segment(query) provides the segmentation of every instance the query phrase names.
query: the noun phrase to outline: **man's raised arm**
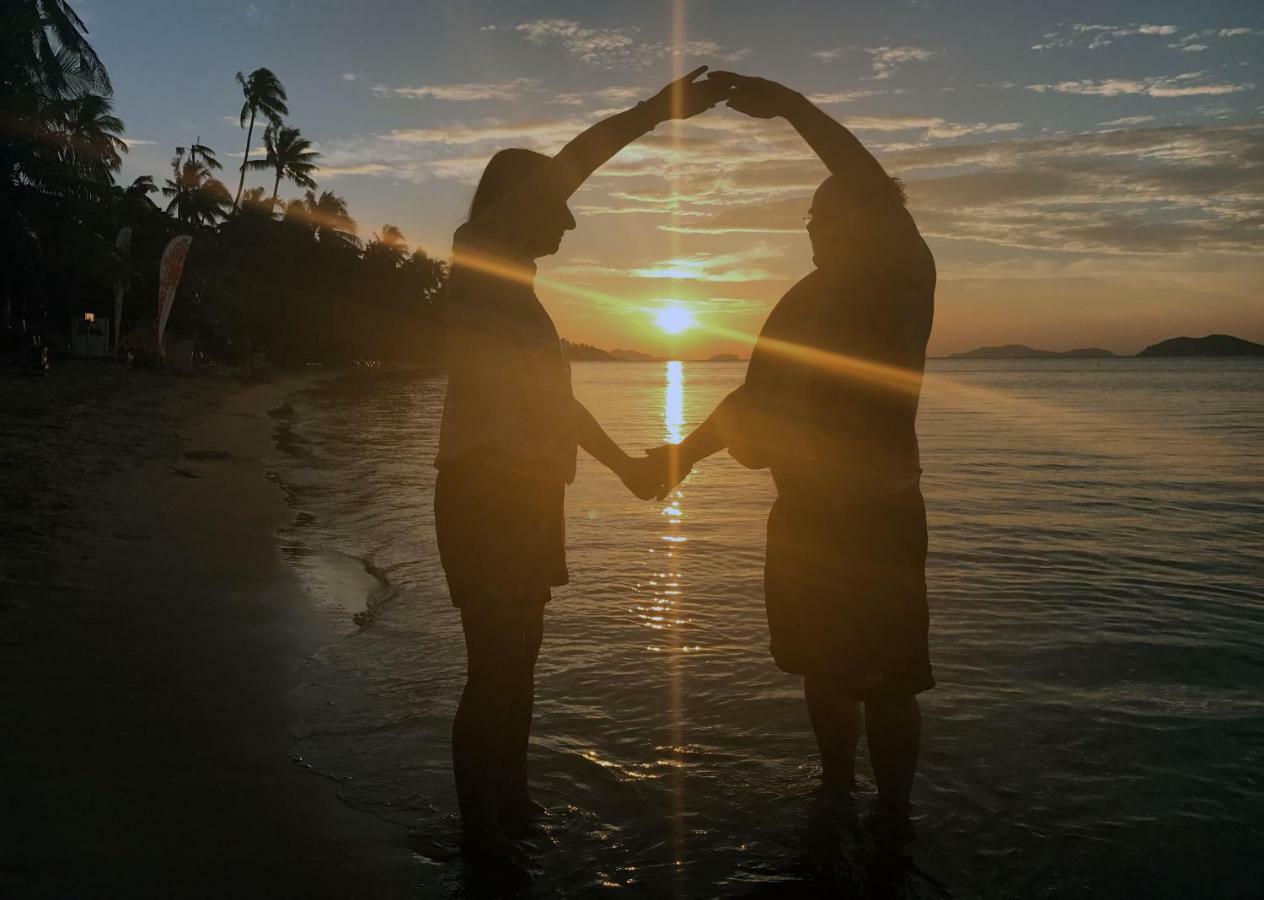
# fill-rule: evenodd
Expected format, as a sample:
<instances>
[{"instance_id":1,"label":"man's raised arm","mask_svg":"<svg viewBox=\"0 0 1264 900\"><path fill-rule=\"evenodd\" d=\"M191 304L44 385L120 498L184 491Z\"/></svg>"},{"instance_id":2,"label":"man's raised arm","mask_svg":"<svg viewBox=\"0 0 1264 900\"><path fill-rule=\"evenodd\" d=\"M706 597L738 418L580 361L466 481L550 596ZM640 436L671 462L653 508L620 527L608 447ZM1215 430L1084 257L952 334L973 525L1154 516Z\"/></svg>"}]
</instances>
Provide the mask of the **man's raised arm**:
<instances>
[{"instance_id":1,"label":"man's raised arm","mask_svg":"<svg viewBox=\"0 0 1264 900\"><path fill-rule=\"evenodd\" d=\"M816 106L802 94L775 81L723 71L708 74L708 80L720 82L728 88L727 106L755 118L783 117L796 129L832 174L843 183L863 189L870 186L884 190L889 187L891 180L879 162L847 128ZM898 191L890 191L893 205L902 207Z\"/></svg>"}]
</instances>

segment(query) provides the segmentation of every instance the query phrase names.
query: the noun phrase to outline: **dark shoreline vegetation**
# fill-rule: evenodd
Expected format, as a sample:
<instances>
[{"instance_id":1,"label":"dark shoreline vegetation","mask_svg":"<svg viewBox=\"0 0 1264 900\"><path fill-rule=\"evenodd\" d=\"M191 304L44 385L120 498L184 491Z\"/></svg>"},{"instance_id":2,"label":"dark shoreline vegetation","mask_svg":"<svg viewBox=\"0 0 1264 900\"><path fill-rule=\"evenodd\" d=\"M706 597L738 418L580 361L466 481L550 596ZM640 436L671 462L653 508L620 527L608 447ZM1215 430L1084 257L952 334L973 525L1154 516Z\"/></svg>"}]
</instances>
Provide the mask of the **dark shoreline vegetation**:
<instances>
[{"instance_id":1,"label":"dark shoreline vegetation","mask_svg":"<svg viewBox=\"0 0 1264 900\"><path fill-rule=\"evenodd\" d=\"M265 67L236 77L244 95L239 120L247 133L246 156L236 171L236 198L216 175L224 169L214 150L197 139L175 150L169 175L161 184L144 174L125 187L114 180L127 150L123 122L113 114L112 87L106 68L87 40L85 25L64 0L11 0L0 14L0 231L7 263L0 269L0 351L20 355L36 343L57 351L68 348L71 322L91 313L100 319L113 317L116 288L124 288L123 322L112 324L116 336L155 325L160 257L171 238L186 233L194 238L166 332L172 338L192 339L209 358L234 359L262 350L275 362L294 364L370 359L397 362L428 362L438 358L435 300L446 280L447 265L418 249L411 252L402 231L388 223L365 242L343 199L330 191L317 191L318 155L298 128L285 124L286 92L279 79ZM263 124L264 159L248 157L257 124ZM268 172L272 188L244 186L249 172ZM305 191L300 198L280 198L282 181ZM130 245L120 236L130 228Z\"/></svg>"}]
</instances>

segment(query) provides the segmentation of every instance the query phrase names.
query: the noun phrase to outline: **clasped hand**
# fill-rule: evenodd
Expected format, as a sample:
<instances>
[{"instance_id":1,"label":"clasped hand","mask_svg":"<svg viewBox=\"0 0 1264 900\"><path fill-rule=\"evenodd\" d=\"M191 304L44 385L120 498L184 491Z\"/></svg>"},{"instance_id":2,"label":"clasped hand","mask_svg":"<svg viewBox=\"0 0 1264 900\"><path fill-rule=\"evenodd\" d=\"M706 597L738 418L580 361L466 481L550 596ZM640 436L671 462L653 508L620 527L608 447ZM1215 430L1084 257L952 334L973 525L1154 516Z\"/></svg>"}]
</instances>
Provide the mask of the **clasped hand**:
<instances>
[{"instance_id":1,"label":"clasped hand","mask_svg":"<svg viewBox=\"0 0 1264 900\"><path fill-rule=\"evenodd\" d=\"M771 80L724 71L709 72L704 80L700 77L707 72L708 66L700 66L681 78L671 82L646 102L661 119L687 119L712 108L721 101L726 101L728 107L756 118L768 118L787 115L802 96L792 89Z\"/></svg>"},{"instance_id":2,"label":"clasped hand","mask_svg":"<svg viewBox=\"0 0 1264 900\"><path fill-rule=\"evenodd\" d=\"M640 457L629 456L617 474L632 493L640 499L664 499L667 493L687 477L692 467L692 462L686 459L680 446L668 444L648 450Z\"/></svg>"}]
</instances>

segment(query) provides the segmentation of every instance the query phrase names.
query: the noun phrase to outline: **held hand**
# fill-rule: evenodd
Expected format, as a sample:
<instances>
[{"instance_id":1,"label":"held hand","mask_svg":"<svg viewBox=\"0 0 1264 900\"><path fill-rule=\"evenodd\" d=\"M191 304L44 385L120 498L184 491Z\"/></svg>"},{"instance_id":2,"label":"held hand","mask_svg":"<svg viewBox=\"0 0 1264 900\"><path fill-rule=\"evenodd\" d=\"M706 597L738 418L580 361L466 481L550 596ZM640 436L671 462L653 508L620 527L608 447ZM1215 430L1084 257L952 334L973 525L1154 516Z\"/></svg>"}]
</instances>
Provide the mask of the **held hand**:
<instances>
[{"instance_id":1,"label":"held hand","mask_svg":"<svg viewBox=\"0 0 1264 900\"><path fill-rule=\"evenodd\" d=\"M649 456L635 457L629 456L617 471L618 476L634 495L643 500L652 499L664 491L660 468Z\"/></svg>"},{"instance_id":2,"label":"held hand","mask_svg":"<svg viewBox=\"0 0 1264 900\"><path fill-rule=\"evenodd\" d=\"M742 75L725 71L716 71L709 74L707 80L723 86L728 107L755 118L770 118L787 115L802 97L799 93L777 82L762 78Z\"/></svg>"},{"instance_id":3,"label":"held hand","mask_svg":"<svg viewBox=\"0 0 1264 900\"><path fill-rule=\"evenodd\" d=\"M685 76L670 83L646 102L655 110L661 119L687 119L711 108L726 97L729 90L728 86L710 79L697 80L707 70L707 66L700 66Z\"/></svg>"},{"instance_id":4,"label":"held hand","mask_svg":"<svg viewBox=\"0 0 1264 900\"><path fill-rule=\"evenodd\" d=\"M646 455L654 464L660 486L655 498L662 501L669 491L684 480L688 476L693 464L692 460L686 459L680 445L668 444L645 451Z\"/></svg>"}]
</instances>

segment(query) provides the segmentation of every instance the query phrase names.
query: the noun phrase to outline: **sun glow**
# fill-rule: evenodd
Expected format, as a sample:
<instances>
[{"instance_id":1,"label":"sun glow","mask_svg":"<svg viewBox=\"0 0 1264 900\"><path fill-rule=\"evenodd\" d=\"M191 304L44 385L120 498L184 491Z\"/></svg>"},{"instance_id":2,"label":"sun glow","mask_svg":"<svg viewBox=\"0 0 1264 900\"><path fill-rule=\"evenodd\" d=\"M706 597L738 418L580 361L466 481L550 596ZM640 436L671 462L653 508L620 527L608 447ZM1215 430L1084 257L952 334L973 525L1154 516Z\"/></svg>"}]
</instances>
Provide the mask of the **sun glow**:
<instances>
[{"instance_id":1,"label":"sun glow","mask_svg":"<svg viewBox=\"0 0 1264 900\"><path fill-rule=\"evenodd\" d=\"M691 310L681 305L670 305L657 310L655 314L655 322L659 329L668 334L677 335L697 325L694 315Z\"/></svg>"}]
</instances>

